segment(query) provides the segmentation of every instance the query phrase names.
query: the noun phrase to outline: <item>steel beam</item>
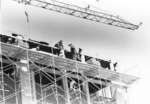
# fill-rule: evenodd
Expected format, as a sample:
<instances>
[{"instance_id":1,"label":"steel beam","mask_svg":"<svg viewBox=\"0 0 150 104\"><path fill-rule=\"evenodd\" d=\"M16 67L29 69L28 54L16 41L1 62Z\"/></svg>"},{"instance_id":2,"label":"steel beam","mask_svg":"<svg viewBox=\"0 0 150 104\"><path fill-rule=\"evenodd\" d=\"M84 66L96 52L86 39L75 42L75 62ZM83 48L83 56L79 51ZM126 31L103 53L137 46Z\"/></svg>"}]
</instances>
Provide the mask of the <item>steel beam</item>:
<instances>
[{"instance_id":1,"label":"steel beam","mask_svg":"<svg viewBox=\"0 0 150 104\"><path fill-rule=\"evenodd\" d=\"M20 3L24 3L26 5L31 5L37 7L38 7L49 10L57 12L64 14L70 15L73 16L84 19L93 21L106 24L109 25L111 25L127 29L134 30L138 29L139 27L139 25L136 25L123 19L118 16L116 16L106 13L98 11L91 10L86 8L84 8L74 5L64 3L56 1L57 0L51 0L47 1L41 0L13 0L18 2Z\"/></svg>"}]
</instances>

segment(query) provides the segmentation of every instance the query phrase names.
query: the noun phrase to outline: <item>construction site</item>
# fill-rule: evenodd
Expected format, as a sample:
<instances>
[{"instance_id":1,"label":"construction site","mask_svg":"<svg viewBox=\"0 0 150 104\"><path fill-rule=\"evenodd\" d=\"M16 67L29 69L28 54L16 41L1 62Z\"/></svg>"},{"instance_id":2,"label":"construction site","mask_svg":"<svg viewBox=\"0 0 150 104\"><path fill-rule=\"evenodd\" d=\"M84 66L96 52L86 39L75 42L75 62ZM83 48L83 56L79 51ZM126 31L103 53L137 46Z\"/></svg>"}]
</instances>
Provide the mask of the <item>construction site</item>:
<instances>
[{"instance_id":1,"label":"construction site","mask_svg":"<svg viewBox=\"0 0 150 104\"><path fill-rule=\"evenodd\" d=\"M24 39L21 34L12 33L11 36L6 34L0 34L0 104L127 104L127 100L125 97L128 87L132 84L139 79L138 77L120 73L115 70L103 66L101 62L104 61L103 59L93 58L97 61L101 63L101 65L97 64L88 63L88 60L92 59L92 56L84 55L85 60L84 62L76 60L66 56L71 54L64 49L65 57L61 57L58 53L60 52L60 48L50 46L44 42L40 42L33 39ZM115 16L101 12L90 10L90 8L83 8L73 5L67 4L53 0L14 0L14 2L23 3L21 4L28 5L38 7L44 9L61 13L79 18L90 20L92 22L96 22L103 23L109 25L116 26L119 28L123 28L131 30L135 30L139 28L139 26L131 23L117 16ZM27 24L29 21L28 14L25 10L25 15L27 19ZM19 35L22 38L18 38Z\"/></svg>"}]
</instances>

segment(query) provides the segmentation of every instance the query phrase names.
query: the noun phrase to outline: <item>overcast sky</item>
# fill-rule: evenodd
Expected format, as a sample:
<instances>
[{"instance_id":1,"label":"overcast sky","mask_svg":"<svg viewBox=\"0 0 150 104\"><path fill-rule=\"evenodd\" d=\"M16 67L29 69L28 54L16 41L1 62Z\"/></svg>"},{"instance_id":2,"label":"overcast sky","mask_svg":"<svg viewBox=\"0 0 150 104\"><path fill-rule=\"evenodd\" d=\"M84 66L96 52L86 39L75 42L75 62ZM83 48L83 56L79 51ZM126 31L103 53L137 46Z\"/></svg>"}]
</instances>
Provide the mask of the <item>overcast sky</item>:
<instances>
[{"instance_id":1,"label":"overcast sky","mask_svg":"<svg viewBox=\"0 0 150 104\"><path fill-rule=\"evenodd\" d=\"M117 60L119 64L119 71L136 75L141 77L141 80L139 81L131 87L129 97L129 104L149 104L150 85L149 77L150 79L150 68L149 70L150 64L150 40L149 29L148 27L150 23L150 11L149 13L150 8L148 0L101 0L97 4L95 0L66 0L64 2L75 4L84 7L88 4L92 4L92 9L99 8L113 14L118 15L127 20L137 24L140 22L143 22L143 24L138 30L134 31L124 29L116 27L81 19L74 17L61 14L51 11L45 10L38 8L28 6L24 6L15 2L11 0L2 0L2 17L3 33L9 33L13 32L22 34L26 34L30 33L29 37L37 40L41 40L49 42L53 45L56 42L61 39L65 41L66 44L72 43L78 47L82 47L85 53L93 56L102 58L106 59L110 59ZM27 25L25 16L24 11L26 10L30 17L30 25L31 26ZM63 2L64 0L58 0Z\"/></svg>"}]
</instances>

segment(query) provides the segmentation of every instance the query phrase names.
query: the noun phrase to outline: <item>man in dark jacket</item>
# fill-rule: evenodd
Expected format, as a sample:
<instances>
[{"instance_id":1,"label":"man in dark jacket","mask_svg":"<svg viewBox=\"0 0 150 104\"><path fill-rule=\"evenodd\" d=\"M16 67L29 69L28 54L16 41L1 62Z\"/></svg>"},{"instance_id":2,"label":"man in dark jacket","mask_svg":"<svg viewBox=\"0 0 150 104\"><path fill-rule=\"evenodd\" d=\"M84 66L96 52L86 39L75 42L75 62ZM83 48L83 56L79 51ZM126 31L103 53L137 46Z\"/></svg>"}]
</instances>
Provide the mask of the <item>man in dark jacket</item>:
<instances>
[{"instance_id":1,"label":"man in dark jacket","mask_svg":"<svg viewBox=\"0 0 150 104\"><path fill-rule=\"evenodd\" d=\"M77 56L78 58L77 53L75 46L72 44L67 45L70 47L70 54L71 52L70 58L74 60L77 60Z\"/></svg>"}]
</instances>

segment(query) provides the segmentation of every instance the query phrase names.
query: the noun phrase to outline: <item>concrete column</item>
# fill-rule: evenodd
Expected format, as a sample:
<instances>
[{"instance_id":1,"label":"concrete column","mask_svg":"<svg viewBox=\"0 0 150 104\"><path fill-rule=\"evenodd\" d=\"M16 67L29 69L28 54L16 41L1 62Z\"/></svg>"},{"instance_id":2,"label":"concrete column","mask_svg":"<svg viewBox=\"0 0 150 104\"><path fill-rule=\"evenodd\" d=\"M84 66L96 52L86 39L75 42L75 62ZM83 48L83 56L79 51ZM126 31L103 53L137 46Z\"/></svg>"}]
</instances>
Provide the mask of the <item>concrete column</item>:
<instances>
[{"instance_id":1,"label":"concrete column","mask_svg":"<svg viewBox=\"0 0 150 104\"><path fill-rule=\"evenodd\" d=\"M84 86L86 87L84 87L85 89L87 100L87 104L91 104L90 95L88 82L85 82Z\"/></svg>"},{"instance_id":2,"label":"concrete column","mask_svg":"<svg viewBox=\"0 0 150 104\"><path fill-rule=\"evenodd\" d=\"M116 95L116 103L119 104L127 104L127 92L126 91L127 89L122 87L118 87L120 88L117 88Z\"/></svg>"},{"instance_id":3,"label":"concrete column","mask_svg":"<svg viewBox=\"0 0 150 104\"><path fill-rule=\"evenodd\" d=\"M71 104L70 101L70 97L68 84L67 76L64 76L63 79L63 83L64 89L66 93L67 104Z\"/></svg>"},{"instance_id":4,"label":"concrete column","mask_svg":"<svg viewBox=\"0 0 150 104\"><path fill-rule=\"evenodd\" d=\"M19 62L18 67L19 65L18 70L20 74L20 82L21 96L21 100L22 100L20 104L36 104L35 101L35 96L34 98L35 94L34 96L35 92L35 86L33 82L34 82L33 79L34 78L30 76L34 74L31 74L30 69L29 71L28 62L27 64L21 63L20 64Z\"/></svg>"}]
</instances>

